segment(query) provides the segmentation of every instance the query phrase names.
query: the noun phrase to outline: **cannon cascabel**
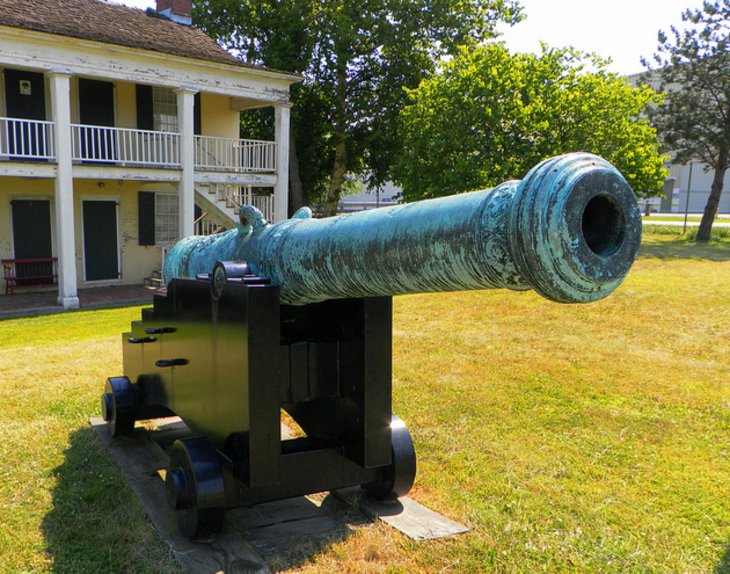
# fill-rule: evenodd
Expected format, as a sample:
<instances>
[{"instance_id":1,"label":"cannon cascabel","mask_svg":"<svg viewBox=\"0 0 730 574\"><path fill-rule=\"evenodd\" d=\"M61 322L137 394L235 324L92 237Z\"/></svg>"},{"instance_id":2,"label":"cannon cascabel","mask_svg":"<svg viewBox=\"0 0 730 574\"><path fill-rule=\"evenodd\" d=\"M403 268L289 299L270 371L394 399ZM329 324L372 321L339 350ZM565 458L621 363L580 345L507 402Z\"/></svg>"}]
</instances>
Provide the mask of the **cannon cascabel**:
<instances>
[{"instance_id":1,"label":"cannon cascabel","mask_svg":"<svg viewBox=\"0 0 730 574\"><path fill-rule=\"evenodd\" d=\"M443 291L501 288L516 290L534 289L545 297L558 302L590 302L606 297L620 285L635 260L641 238L641 218L634 194L623 177L610 163L592 154L575 153L547 159L532 169L522 181L505 182L495 188L315 220L305 207L291 219L271 225L254 206L242 206L238 228L208 237L191 236L177 243L166 258L163 274L166 283L175 277L191 277L211 271L217 261L246 261L251 272L280 287L281 303L299 305L331 299Z\"/></svg>"}]
</instances>

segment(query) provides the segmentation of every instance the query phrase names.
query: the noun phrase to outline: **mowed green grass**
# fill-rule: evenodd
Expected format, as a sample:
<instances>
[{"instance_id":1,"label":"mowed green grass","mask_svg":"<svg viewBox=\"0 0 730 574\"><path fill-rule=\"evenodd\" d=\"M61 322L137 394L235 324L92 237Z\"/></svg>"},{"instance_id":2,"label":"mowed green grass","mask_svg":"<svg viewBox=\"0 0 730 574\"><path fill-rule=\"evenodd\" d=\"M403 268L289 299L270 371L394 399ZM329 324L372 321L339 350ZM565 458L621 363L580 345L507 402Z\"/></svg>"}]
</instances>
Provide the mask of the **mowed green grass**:
<instances>
[{"instance_id":1,"label":"mowed green grass","mask_svg":"<svg viewBox=\"0 0 730 574\"><path fill-rule=\"evenodd\" d=\"M307 572L730 572L730 242L726 237L698 247L671 230L646 233L641 256L624 285L611 298L588 306L557 305L531 293L479 292L396 297L394 324L394 408L411 429L419 457L419 473L412 495L417 501L470 527L468 534L438 541L414 542L382 524L355 529L347 539L332 542L320 552L277 562L278 567ZM139 316L139 307L0 322L0 572L176 572L176 566L117 469L88 429L88 417L96 414L105 376L121 374L120 332Z\"/></svg>"},{"instance_id":2,"label":"mowed green grass","mask_svg":"<svg viewBox=\"0 0 730 574\"><path fill-rule=\"evenodd\" d=\"M100 395L106 376L121 374L121 333L141 314L138 308L131 308L59 314L0 322L0 573L46 572L71 573L178 572L177 565L147 519L133 492L124 486L123 477L90 430L88 418L99 414Z\"/></svg>"}]
</instances>

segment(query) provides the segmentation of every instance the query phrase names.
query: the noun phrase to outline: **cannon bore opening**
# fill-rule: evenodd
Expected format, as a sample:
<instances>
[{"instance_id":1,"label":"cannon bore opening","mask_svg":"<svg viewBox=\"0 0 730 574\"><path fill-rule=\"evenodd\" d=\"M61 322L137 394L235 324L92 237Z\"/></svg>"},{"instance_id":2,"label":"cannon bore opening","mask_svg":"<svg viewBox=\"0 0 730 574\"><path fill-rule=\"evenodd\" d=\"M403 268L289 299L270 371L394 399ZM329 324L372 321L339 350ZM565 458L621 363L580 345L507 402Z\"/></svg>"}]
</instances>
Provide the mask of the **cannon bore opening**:
<instances>
[{"instance_id":1,"label":"cannon bore opening","mask_svg":"<svg viewBox=\"0 0 730 574\"><path fill-rule=\"evenodd\" d=\"M621 206L610 195L597 195L588 202L583 212L582 223L582 230L583 236L589 248L597 255L607 257L616 252L623 242L625 229L625 217Z\"/></svg>"}]
</instances>

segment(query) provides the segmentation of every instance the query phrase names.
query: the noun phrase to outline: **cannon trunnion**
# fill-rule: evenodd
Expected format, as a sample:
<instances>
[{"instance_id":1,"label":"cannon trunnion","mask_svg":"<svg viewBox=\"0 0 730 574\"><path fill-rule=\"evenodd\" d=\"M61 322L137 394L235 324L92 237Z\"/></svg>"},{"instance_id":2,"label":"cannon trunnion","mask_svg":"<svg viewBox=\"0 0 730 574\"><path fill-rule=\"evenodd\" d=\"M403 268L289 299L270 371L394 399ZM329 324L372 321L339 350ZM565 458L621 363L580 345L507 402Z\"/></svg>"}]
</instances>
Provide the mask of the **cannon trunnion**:
<instances>
[{"instance_id":1,"label":"cannon trunnion","mask_svg":"<svg viewBox=\"0 0 730 574\"><path fill-rule=\"evenodd\" d=\"M196 436L173 444L166 479L168 498L184 534L190 537L205 536L219 529L227 508L358 485L377 498L406 495L415 479L415 455L408 430L391 412L391 297L334 300L302 306L280 305L279 289L249 277L248 283L230 281L214 298L208 280L173 279L166 296L156 295L153 308L143 310L142 321L133 323L131 332L123 335L125 377L109 378L101 406L113 436L131 433L135 420L179 414ZM293 418L307 436L283 438L281 432L281 409Z\"/></svg>"}]
</instances>

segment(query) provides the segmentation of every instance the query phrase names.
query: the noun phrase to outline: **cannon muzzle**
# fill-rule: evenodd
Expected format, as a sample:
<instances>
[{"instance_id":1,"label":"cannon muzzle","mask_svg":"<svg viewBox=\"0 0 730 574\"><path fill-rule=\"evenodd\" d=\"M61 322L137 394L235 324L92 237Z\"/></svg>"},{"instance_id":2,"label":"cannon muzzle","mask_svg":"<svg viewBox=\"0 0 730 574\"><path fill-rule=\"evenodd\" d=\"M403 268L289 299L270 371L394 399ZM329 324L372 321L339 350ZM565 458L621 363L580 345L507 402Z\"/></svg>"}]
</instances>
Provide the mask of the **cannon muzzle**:
<instances>
[{"instance_id":1,"label":"cannon muzzle","mask_svg":"<svg viewBox=\"0 0 730 574\"><path fill-rule=\"evenodd\" d=\"M522 181L509 181L491 189L315 220L305 207L291 219L272 225L253 206L242 207L238 228L208 237L191 236L182 240L168 253L163 272L166 283L174 277L191 277L210 272L218 261L246 261L248 270L280 287L281 303L299 305L332 299L443 291L500 288L516 290L534 289L546 298L560 302L591 302L607 296L620 285L634 261L641 241L641 220L635 197L624 178L610 163L592 154L578 153L547 159L532 169Z\"/></svg>"}]
</instances>

